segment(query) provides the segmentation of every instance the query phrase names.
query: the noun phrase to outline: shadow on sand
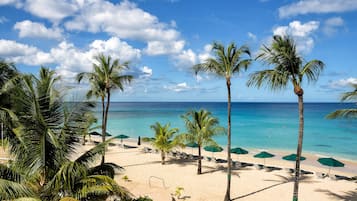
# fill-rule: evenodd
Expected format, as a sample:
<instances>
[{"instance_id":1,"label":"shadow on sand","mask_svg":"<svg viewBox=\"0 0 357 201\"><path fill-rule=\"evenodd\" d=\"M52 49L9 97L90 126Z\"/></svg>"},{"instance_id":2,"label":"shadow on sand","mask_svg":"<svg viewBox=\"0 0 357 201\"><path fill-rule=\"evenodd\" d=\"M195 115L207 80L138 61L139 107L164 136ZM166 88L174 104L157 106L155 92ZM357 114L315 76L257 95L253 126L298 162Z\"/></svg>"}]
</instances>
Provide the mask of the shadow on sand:
<instances>
[{"instance_id":1,"label":"shadow on sand","mask_svg":"<svg viewBox=\"0 0 357 201\"><path fill-rule=\"evenodd\" d=\"M329 196L337 198L340 200L347 201L352 201L357 200L357 191L349 191L344 193L343 195L337 194L325 189L319 189L317 190L316 191L316 192L320 192L325 193Z\"/></svg>"},{"instance_id":2,"label":"shadow on sand","mask_svg":"<svg viewBox=\"0 0 357 201\"><path fill-rule=\"evenodd\" d=\"M287 177L279 175L274 175L276 176L280 178L281 179L273 180L263 180L265 181L269 181L280 182L275 184L274 184L250 193L231 199L233 200L237 200L253 195L258 193L284 184L289 183L294 181L294 176L291 176ZM313 183L316 181L311 181L311 177L305 176L301 176L300 178L300 182L305 183Z\"/></svg>"}]
</instances>

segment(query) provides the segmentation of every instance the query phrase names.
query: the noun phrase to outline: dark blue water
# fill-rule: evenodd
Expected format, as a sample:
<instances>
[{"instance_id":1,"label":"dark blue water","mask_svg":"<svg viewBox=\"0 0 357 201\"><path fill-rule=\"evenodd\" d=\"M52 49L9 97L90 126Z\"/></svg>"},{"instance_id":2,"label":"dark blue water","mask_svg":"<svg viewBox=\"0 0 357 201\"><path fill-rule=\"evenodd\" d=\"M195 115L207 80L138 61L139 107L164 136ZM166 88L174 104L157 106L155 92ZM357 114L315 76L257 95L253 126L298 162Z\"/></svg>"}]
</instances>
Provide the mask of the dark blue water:
<instances>
[{"instance_id":1,"label":"dark blue water","mask_svg":"<svg viewBox=\"0 0 357 201\"><path fill-rule=\"evenodd\" d=\"M297 103L232 103L232 146L239 146L247 148L295 150L297 145L298 127L299 124ZM154 132L149 127L157 121L163 124L170 123L172 127L178 127L182 133L185 129L184 124L180 116L191 109L198 109L203 108L212 112L214 116L219 118L221 126L227 127L227 103L207 102L136 102L125 103L117 102L111 104L108 125L108 131L115 135L123 133L132 137L143 136L154 136ZM350 103L304 103L305 127L303 147L304 151L324 154L329 156L342 157L357 160L357 120L348 120L344 119L334 120L328 120L324 117L329 113L337 109L348 108L355 108L357 105ZM224 146L226 143L226 136L220 136L215 138L218 143ZM100 117L100 111L96 114Z\"/></svg>"}]
</instances>

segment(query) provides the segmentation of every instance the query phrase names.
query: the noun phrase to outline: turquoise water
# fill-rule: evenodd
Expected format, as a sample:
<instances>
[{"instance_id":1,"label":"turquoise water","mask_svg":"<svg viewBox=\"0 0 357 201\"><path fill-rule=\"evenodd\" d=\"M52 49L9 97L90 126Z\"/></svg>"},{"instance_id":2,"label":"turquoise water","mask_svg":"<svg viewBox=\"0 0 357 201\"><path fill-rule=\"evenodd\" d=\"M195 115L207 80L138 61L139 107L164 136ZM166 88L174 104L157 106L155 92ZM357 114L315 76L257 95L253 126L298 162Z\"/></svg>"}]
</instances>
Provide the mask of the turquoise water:
<instances>
[{"instance_id":1,"label":"turquoise water","mask_svg":"<svg viewBox=\"0 0 357 201\"><path fill-rule=\"evenodd\" d=\"M298 126L298 112L297 103L232 103L232 147L237 146L248 148L265 149L277 149L290 150L295 152L297 140ZM150 137L154 135L153 131L150 129L150 125L159 122L163 124L170 123L172 127L176 127L185 132L184 124L180 116L191 109L198 109L202 108L207 109L212 112L214 116L218 117L220 121L220 125L226 127L227 123L227 103L207 102L139 102L129 103L115 102L111 103L108 122L108 132L114 135L125 134L135 138L139 136L146 136ZM314 153L318 153L330 156L347 158L348 159L357 160L357 120L326 120L325 116L336 109L357 107L351 103L305 103L305 130L304 135L303 150ZM226 144L226 136L218 136L215 140L223 146ZM101 116L98 108L97 117Z\"/></svg>"}]
</instances>

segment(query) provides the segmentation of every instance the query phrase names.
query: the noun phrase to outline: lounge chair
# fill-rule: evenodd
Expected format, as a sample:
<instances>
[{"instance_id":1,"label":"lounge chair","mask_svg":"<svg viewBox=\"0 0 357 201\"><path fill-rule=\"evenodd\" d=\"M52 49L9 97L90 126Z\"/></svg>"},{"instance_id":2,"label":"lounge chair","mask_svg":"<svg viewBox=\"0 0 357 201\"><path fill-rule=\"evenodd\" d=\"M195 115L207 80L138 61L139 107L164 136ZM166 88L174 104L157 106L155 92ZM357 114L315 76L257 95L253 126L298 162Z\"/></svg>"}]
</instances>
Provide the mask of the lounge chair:
<instances>
[{"instance_id":1,"label":"lounge chair","mask_svg":"<svg viewBox=\"0 0 357 201\"><path fill-rule=\"evenodd\" d=\"M315 174L318 178L322 179L326 177L327 175L324 173L319 172L315 172Z\"/></svg>"},{"instance_id":2,"label":"lounge chair","mask_svg":"<svg viewBox=\"0 0 357 201\"><path fill-rule=\"evenodd\" d=\"M270 172L274 170L274 167L269 166L265 166L263 167L266 172Z\"/></svg>"},{"instance_id":3,"label":"lounge chair","mask_svg":"<svg viewBox=\"0 0 357 201\"><path fill-rule=\"evenodd\" d=\"M258 170L264 169L263 168L264 166L260 164L254 164L253 166Z\"/></svg>"}]
</instances>

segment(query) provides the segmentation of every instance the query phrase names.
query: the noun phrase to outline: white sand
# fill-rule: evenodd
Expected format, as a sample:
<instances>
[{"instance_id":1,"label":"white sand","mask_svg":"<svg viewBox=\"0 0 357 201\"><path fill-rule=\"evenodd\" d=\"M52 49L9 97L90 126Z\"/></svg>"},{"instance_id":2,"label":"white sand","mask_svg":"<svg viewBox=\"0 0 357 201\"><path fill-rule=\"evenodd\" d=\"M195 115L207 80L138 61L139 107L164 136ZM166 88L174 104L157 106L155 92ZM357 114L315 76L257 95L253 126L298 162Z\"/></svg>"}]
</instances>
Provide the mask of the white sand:
<instances>
[{"instance_id":1,"label":"white sand","mask_svg":"<svg viewBox=\"0 0 357 201\"><path fill-rule=\"evenodd\" d=\"M130 190L135 196L146 195L157 201L171 201L171 196L175 191L177 187L184 187L183 196L186 200L201 201L219 201L223 200L226 188L227 176L225 172L225 168L221 168L225 164L217 164L213 162L202 161L203 167L203 175L197 175L197 162L193 161L185 161L168 157L167 165L161 165L161 159L160 154L152 153L142 153L142 147L150 145L144 144L137 148L129 149L124 149L118 146L109 146L106 156L106 162L113 162L124 167L126 169L114 178L119 184ZM233 170L232 174L231 198L235 200L265 200L280 201L292 200L293 183L290 175L283 170L279 170L268 172L250 167L238 170ZM340 200L357 200L357 183L351 181L341 180L336 181L328 178L320 179L314 174L300 182L299 200L309 201ZM302 162L301 168L305 170L327 172L329 167L321 166L316 160L317 156L307 154L303 154L308 159ZM347 161L341 160L346 164L344 168L333 168L330 173L348 176L357 176L357 163L352 161ZM291 154L268 150L278 156L266 160L266 165L270 165L278 167L288 167L293 168L294 162L285 161L281 159L282 155ZM246 162L259 163L263 163L263 160L251 156L255 153L246 155L239 155L239 160ZM226 152L215 153L215 157L226 159ZM134 140L125 140L124 143L130 145L136 145ZM81 152L90 148L90 144L78 150ZM212 153L203 152L204 156L212 156ZM121 178L126 175L130 181L125 181ZM187 148L185 153L191 153L193 149ZM233 160L237 160L237 156L232 154ZM252 152L259 152L259 150L255 150ZM193 153L196 154L196 148Z\"/></svg>"}]
</instances>

